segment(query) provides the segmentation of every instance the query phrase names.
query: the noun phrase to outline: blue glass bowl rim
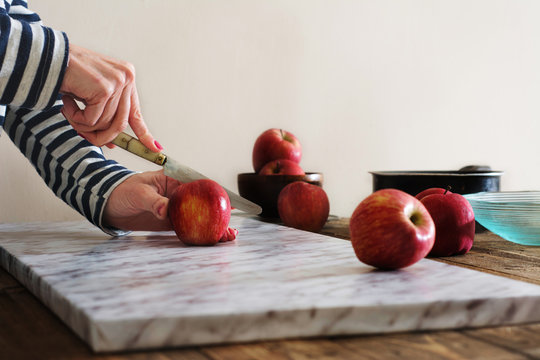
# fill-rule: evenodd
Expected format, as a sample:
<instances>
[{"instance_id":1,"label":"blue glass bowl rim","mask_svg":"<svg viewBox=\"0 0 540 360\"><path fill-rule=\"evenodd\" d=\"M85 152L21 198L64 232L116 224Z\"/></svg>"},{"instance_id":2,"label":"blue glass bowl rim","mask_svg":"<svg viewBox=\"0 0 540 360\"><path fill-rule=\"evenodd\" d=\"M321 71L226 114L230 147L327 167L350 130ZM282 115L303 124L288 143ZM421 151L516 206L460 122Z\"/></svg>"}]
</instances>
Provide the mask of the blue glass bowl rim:
<instances>
[{"instance_id":1,"label":"blue glass bowl rim","mask_svg":"<svg viewBox=\"0 0 540 360\"><path fill-rule=\"evenodd\" d=\"M529 205L540 204L540 190L527 190L525 191L509 191L487 192L481 192L462 195L473 205L475 203L489 205L503 205L506 203L515 205L518 204Z\"/></svg>"}]
</instances>

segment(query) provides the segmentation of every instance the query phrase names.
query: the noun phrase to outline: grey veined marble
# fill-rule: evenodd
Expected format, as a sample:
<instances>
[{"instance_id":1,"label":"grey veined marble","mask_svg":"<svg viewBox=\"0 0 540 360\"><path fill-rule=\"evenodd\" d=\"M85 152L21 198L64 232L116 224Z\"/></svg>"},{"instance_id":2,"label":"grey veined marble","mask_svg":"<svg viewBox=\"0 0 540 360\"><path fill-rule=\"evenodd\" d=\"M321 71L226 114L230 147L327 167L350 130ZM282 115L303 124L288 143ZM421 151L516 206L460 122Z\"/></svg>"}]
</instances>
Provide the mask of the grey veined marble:
<instances>
[{"instance_id":1,"label":"grey veined marble","mask_svg":"<svg viewBox=\"0 0 540 360\"><path fill-rule=\"evenodd\" d=\"M262 222L250 217L234 215L230 225L239 229L238 240L211 247L192 247L183 245L172 232L158 233L136 233L120 238L111 238L84 222L0 225L0 259L3 266L28 288L96 351L108 351L282 338L350 334L362 334L417 330L472 327L540 321L540 286L529 284L425 259L410 267L399 271L381 272L362 264L357 260L348 241Z\"/></svg>"}]
</instances>

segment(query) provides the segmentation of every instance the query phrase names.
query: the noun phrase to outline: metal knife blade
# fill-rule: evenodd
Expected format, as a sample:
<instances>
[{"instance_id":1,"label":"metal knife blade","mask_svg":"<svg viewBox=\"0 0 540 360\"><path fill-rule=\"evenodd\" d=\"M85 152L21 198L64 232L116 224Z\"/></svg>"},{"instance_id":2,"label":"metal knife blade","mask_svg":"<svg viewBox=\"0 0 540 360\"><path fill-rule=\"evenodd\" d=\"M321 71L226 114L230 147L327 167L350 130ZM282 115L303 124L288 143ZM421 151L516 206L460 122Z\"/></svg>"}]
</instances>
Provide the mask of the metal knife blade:
<instances>
[{"instance_id":1,"label":"metal knife blade","mask_svg":"<svg viewBox=\"0 0 540 360\"><path fill-rule=\"evenodd\" d=\"M112 142L116 145L130 152L156 164L163 166L165 175L175 179L181 182L186 183L201 179L207 179L209 178L185 165L180 164L168 156L162 153L156 153L151 151L147 148L137 139L125 133L121 132L117 136ZM227 193L231 202L231 206L242 211L253 214L261 214L262 208L258 205L238 195L222 186Z\"/></svg>"},{"instance_id":2,"label":"metal knife blade","mask_svg":"<svg viewBox=\"0 0 540 360\"><path fill-rule=\"evenodd\" d=\"M183 165L168 157L167 158L163 166L164 170L164 174L181 182L185 183L203 179L207 179L209 178L187 166ZM231 203L231 206L248 213L259 214L262 212L262 208L258 205L240 196L228 189L222 186L228 195Z\"/></svg>"}]
</instances>

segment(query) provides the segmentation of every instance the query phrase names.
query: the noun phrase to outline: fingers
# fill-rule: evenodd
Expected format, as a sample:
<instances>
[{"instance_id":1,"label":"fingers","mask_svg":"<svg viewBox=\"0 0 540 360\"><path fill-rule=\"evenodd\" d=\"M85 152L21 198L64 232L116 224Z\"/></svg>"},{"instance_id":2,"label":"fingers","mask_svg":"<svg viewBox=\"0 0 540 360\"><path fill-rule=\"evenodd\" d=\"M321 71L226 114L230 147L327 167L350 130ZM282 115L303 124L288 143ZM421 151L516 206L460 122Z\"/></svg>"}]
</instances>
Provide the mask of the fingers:
<instances>
[{"instance_id":1,"label":"fingers","mask_svg":"<svg viewBox=\"0 0 540 360\"><path fill-rule=\"evenodd\" d=\"M140 209L140 210L147 211L153 214L154 217L159 220L163 220L167 219L168 215L168 209L169 199L158 194L155 189L151 186L141 186L136 196L138 197L136 203Z\"/></svg>"},{"instance_id":2,"label":"fingers","mask_svg":"<svg viewBox=\"0 0 540 360\"><path fill-rule=\"evenodd\" d=\"M84 109L81 109L75 100L71 95L63 95L62 98L64 105L61 111L64 116L76 131L82 134L82 132L86 133L106 130L110 127L111 119L105 121L102 115L103 108L103 104L99 103L95 104L89 104L85 105ZM106 108L118 107L118 103L112 99L113 104L107 103ZM98 121L101 116L102 120L98 122Z\"/></svg>"},{"instance_id":3,"label":"fingers","mask_svg":"<svg viewBox=\"0 0 540 360\"><path fill-rule=\"evenodd\" d=\"M238 230L237 229L228 227L220 239L219 242L224 242L231 241L235 240L238 234Z\"/></svg>"},{"instance_id":4,"label":"fingers","mask_svg":"<svg viewBox=\"0 0 540 360\"><path fill-rule=\"evenodd\" d=\"M84 124L84 119L85 115L82 109L80 109L78 105L72 96L68 95L63 95L62 100L64 105L61 111L64 116L77 132L86 132L93 131L91 127Z\"/></svg>"},{"instance_id":5,"label":"fingers","mask_svg":"<svg viewBox=\"0 0 540 360\"><path fill-rule=\"evenodd\" d=\"M65 94L61 97L64 104L62 112L71 125L79 131L89 132L103 130L109 128L112 117L118 106L118 96L107 99L89 101L89 99L84 100L85 106L82 110L71 95Z\"/></svg>"},{"instance_id":6,"label":"fingers","mask_svg":"<svg viewBox=\"0 0 540 360\"><path fill-rule=\"evenodd\" d=\"M118 134L126 129L129 123L138 139L147 147L152 151L159 152L164 149L158 142L154 140L142 118L138 102L138 98L135 85L125 87L118 99L110 99L103 114L103 118L115 107L116 112L110 121L103 121L93 127L79 122L81 118L86 118L88 111L96 112L94 105L89 105L82 111L76 102L71 96L65 95L62 98L64 105L62 112L66 118L77 132L84 134L86 139L93 144L98 146L109 145Z\"/></svg>"},{"instance_id":7,"label":"fingers","mask_svg":"<svg viewBox=\"0 0 540 360\"><path fill-rule=\"evenodd\" d=\"M168 207L169 201L167 198L163 197L160 199L156 200L153 204L152 208L152 212L155 217L160 220L164 220L168 218Z\"/></svg>"},{"instance_id":8,"label":"fingers","mask_svg":"<svg viewBox=\"0 0 540 360\"><path fill-rule=\"evenodd\" d=\"M136 87L134 85L131 92L131 106L129 116L129 124L131 128L134 132L138 139L147 147L152 151L159 152L163 150L163 147L156 141L150 133L142 117L138 95Z\"/></svg>"},{"instance_id":9,"label":"fingers","mask_svg":"<svg viewBox=\"0 0 540 360\"><path fill-rule=\"evenodd\" d=\"M139 201L137 201L139 207L142 209L152 213L158 220L164 220L168 218L169 192L176 188L178 186L178 182L174 180L170 181L170 179L163 174L163 170L158 170L156 171L143 173L138 175L138 177L143 185L137 193L136 195Z\"/></svg>"},{"instance_id":10,"label":"fingers","mask_svg":"<svg viewBox=\"0 0 540 360\"><path fill-rule=\"evenodd\" d=\"M122 182L116 187L110 195L105 206L103 219L105 224L120 229L129 230L166 231L171 230L172 226L168 218L168 210L169 200L166 196L169 184L162 170L135 174Z\"/></svg>"},{"instance_id":11,"label":"fingers","mask_svg":"<svg viewBox=\"0 0 540 360\"><path fill-rule=\"evenodd\" d=\"M140 141L152 151L159 152L163 149L159 143L155 140L148 130L138 109L138 98L136 95L135 85L132 85L125 88L117 101L111 99L106 107L108 109L116 107L116 112L110 121L106 124L103 122L99 125L95 127L86 126L75 121L74 119L84 116L84 112L93 107L88 105L84 111L80 109L74 99L67 95L63 95L64 106L62 112L66 118L77 132L83 135L90 142L95 145L100 146L106 145L110 148L115 146L109 143L121 132L125 130L133 114L132 128ZM132 103L134 99L137 103Z\"/></svg>"},{"instance_id":12,"label":"fingers","mask_svg":"<svg viewBox=\"0 0 540 360\"><path fill-rule=\"evenodd\" d=\"M90 142L96 145L100 146L111 143L113 139L117 136L117 134L125 130L127 126L127 122L126 120L128 116L130 108L130 97L131 89L126 87L122 93L117 103L117 109L116 113L112 119L108 128L104 130L92 132L87 138Z\"/></svg>"},{"instance_id":13,"label":"fingers","mask_svg":"<svg viewBox=\"0 0 540 360\"><path fill-rule=\"evenodd\" d=\"M70 43L70 60L60 88L64 103L63 114L77 132L85 134L86 138L95 145L100 146L110 143L120 132L131 126L135 134L144 145L154 152L163 150L150 133L142 117L138 95L135 83L135 70L132 64L105 56L74 45ZM82 101L85 105L84 109L80 109L75 99Z\"/></svg>"},{"instance_id":14,"label":"fingers","mask_svg":"<svg viewBox=\"0 0 540 360\"><path fill-rule=\"evenodd\" d=\"M168 177L166 177L166 189L165 196L169 197L169 199L176 190L182 183L179 181L175 179Z\"/></svg>"}]
</instances>

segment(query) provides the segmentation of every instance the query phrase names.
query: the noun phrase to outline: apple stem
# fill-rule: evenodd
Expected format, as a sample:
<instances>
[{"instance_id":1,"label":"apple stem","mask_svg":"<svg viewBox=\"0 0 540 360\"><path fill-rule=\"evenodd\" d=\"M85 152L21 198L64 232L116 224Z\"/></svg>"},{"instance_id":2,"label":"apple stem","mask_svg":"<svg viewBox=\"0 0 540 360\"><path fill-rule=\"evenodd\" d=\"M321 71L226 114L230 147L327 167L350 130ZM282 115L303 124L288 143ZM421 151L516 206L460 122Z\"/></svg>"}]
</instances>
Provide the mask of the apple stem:
<instances>
[{"instance_id":1,"label":"apple stem","mask_svg":"<svg viewBox=\"0 0 540 360\"><path fill-rule=\"evenodd\" d=\"M451 190L451 186L449 185L448 185L443 195L446 195L448 191L449 192Z\"/></svg>"},{"instance_id":2,"label":"apple stem","mask_svg":"<svg viewBox=\"0 0 540 360\"><path fill-rule=\"evenodd\" d=\"M279 174L281 170L281 162L279 161L276 162L276 168L275 166L274 172L275 174Z\"/></svg>"}]
</instances>

